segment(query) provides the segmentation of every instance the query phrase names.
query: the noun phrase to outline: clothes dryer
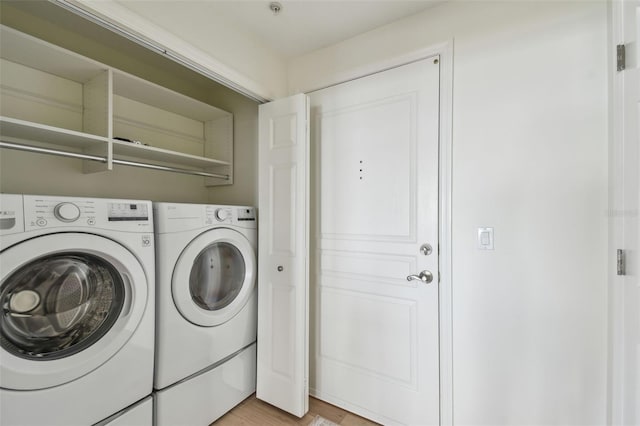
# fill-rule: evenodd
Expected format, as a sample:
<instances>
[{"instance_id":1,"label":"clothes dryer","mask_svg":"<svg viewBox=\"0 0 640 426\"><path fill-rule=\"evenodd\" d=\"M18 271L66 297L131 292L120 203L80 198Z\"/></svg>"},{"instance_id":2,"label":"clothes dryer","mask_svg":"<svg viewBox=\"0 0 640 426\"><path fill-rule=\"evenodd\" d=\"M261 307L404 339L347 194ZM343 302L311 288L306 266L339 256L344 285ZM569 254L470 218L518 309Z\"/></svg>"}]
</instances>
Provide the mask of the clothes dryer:
<instances>
[{"instance_id":1,"label":"clothes dryer","mask_svg":"<svg viewBox=\"0 0 640 426\"><path fill-rule=\"evenodd\" d=\"M0 425L87 425L99 422L149 395L152 390L154 350L154 289L155 266L152 209L150 201L0 194L0 392Z\"/></svg>"},{"instance_id":2,"label":"clothes dryer","mask_svg":"<svg viewBox=\"0 0 640 426\"><path fill-rule=\"evenodd\" d=\"M209 424L255 391L255 347L257 324L256 259L257 231L255 209L251 207L170 203L154 203L154 216L156 225L157 263L157 334L156 367L154 384L156 419L158 426L173 424L177 421L186 424Z\"/></svg>"}]
</instances>

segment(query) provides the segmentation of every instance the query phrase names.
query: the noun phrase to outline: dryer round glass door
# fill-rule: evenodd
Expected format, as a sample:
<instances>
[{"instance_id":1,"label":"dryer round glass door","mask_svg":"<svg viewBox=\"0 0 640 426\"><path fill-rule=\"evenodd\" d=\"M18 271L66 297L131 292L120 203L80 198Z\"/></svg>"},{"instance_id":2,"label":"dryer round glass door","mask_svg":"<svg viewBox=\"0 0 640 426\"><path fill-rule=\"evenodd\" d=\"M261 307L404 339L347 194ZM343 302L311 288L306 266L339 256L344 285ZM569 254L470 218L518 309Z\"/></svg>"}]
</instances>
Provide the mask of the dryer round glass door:
<instances>
[{"instance_id":1,"label":"dryer round glass door","mask_svg":"<svg viewBox=\"0 0 640 426\"><path fill-rule=\"evenodd\" d=\"M233 302L241 291L246 274L245 262L241 252L234 245L227 242L215 242L200 252L191 269L189 280L189 288L192 300L201 308L210 311L221 310Z\"/></svg>"},{"instance_id":2,"label":"dryer round glass door","mask_svg":"<svg viewBox=\"0 0 640 426\"><path fill-rule=\"evenodd\" d=\"M129 250L109 239L90 234L62 233L41 236L12 246L0 253L0 344L1 350L0 387L9 389L32 390L61 385L84 375L106 362L128 341L139 323L146 308L149 293L146 275L139 261Z\"/></svg>"},{"instance_id":3,"label":"dryer round glass door","mask_svg":"<svg viewBox=\"0 0 640 426\"><path fill-rule=\"evenodd\" d=\"M228 229L222 228L208 231L195 238L182 253L177 262L172 279L172 288L175 304L182 315L189 321L195 324L205 326L213 326L226 322L238 313L245 305L249 299L255 286L255 251L247 239L241 233Z\"/></svg>"}]
</instances>

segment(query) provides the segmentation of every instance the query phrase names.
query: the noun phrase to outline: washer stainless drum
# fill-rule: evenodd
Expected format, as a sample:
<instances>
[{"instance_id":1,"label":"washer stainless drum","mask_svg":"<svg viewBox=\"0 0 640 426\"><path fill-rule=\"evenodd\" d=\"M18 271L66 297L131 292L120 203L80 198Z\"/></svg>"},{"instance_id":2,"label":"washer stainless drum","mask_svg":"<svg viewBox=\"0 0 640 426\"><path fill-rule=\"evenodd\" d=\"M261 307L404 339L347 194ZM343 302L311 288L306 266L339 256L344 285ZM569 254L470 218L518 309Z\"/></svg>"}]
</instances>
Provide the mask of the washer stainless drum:
<instances>
[{"instance_id":1,"label":"washer stainless drum","mask_svg":"<svg viewBox=\"0 0 640 426\"><path fill-rule=\"evenodd\" d=\"M116 200L0 194L0 385L1 425L86 425L101 421L150 394L152 389L154 334L154 253L151 205L149 201Z\"/></svg>"},{"instance_id":2,"label":"washer stainless drum","mask_svg":"<svg viewBox=\"0 0 640 426\"><path fill-rule=\"evenodd\" d=\"M257 230L255 208L243 206L154 203L154 218L156 225L157 261L157 337L156 366L154 386L156 390L155 400L156 420L158 426L176 424L207 425L255 391L255 347L257 322L256 269Z\"/></svg>"}]
</instances>

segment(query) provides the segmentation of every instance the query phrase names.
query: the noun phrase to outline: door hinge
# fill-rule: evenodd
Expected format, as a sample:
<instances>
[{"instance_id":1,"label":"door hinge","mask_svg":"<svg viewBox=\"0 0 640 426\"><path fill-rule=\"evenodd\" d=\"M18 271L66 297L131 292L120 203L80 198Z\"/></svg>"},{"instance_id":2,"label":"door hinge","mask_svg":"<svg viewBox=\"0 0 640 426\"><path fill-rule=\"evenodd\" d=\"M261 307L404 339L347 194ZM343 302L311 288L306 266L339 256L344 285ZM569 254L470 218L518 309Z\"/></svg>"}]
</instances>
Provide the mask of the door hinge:
<instances>
[{"instance_id":1,"label":"door hinge","mask_svg":"<svg viewBox=\"0 0 640 426\"><path fill-rule=\"evenodd\" d=\"M620 44L616 46L617 58L617 71L622 71L625 69L626 65L626 51L625 46L624 44Z\"/></svg>"},{"instance_id":2,"label":"door hinge","mask_svg":"<svg viewBox=\"0 0 640 426\"><path fill-rule=\"evenodd\" d=\"M626 275L625 266L625 254L624 250L620 249L618 249L616 259L617 259L616 263L617 273L618 276L622 276Z\"/></svg>"}]
</instances>

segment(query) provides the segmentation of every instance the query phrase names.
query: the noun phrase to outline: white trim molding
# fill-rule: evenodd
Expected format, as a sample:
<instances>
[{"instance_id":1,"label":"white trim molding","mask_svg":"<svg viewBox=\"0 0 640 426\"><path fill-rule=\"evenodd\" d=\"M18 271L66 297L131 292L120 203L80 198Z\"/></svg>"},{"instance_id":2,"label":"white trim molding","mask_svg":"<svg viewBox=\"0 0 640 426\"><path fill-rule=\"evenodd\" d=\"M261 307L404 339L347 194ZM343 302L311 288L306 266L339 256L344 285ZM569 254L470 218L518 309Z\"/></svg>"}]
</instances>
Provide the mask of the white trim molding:
<instances>
[{"instance_id":1,"label":"white trim molding","mask_svg":"<svg viewBox=\"0 0 640 426\"><path fill-rule=\"evenodd\" d=\"M370 75L374 74L431 57L441 55L450 48L453 55L452 49L453 39L445 42L439 43L426 48L417 50L399 55L383 60L370 63L362 66L337 73L329 73L315 80L313 86L295 88L293 92L300 92L309 93ZM441 81L443 68L441 66Z\"/></svg>"},{"instance_id":2,"label":"white trim molding","mask_svg":"<svg viewBox=\"0 0 640 426\"><path fill-rule=\"evenodd\" d=\"M453 79L454 39L438 46L441 67L440 72L440 133L439 184L440 236L439 241L440 279L439 300L440 358L440 426L453 426L453 292L452 241L452 193L453 151Z\"/></svg>"}]
</instances>

